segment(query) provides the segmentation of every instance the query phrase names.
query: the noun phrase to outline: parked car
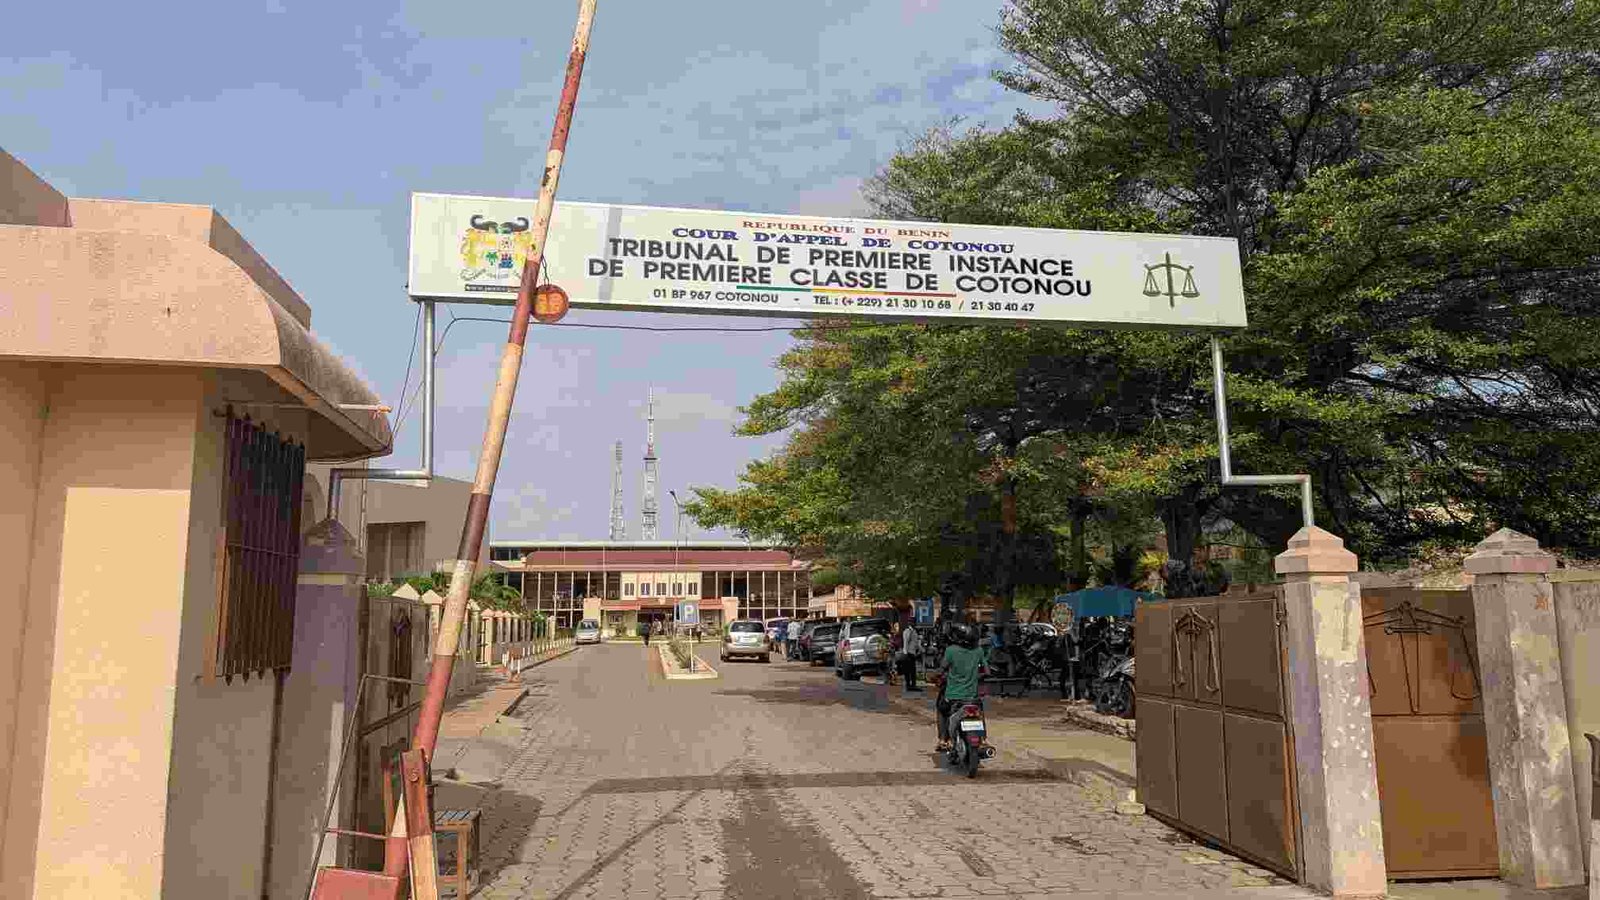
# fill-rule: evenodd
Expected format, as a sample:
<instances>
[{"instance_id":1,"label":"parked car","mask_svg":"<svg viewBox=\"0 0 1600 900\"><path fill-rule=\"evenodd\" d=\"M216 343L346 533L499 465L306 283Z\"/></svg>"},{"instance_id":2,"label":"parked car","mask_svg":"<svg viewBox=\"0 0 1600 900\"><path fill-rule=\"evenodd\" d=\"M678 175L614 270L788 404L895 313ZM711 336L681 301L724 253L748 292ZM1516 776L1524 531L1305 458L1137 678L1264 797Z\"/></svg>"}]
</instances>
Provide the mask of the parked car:
<instances>
[{"instance_id":1,"label":"parked car","mask_svg":"<svg viewBox=\"0 0 1600 900\"><path fill-rule=\"evenodd\" d=\"M574 644L598 644L602 641L600 621L592 619L580 620L574 634Z\"/></svg>"},{"instance_id":2,"label":"parked car","mask_svg":"<svg viewBox=\"0 0 1600 900\"><path fill-rule=\"evenodd\" d=\"M811 619L803 622L797 641L799 645L799 659L810 662L809 648L811 634L818 625L837 622L836 618L822 617L824 618Z\"/></svg>"},{"instance_id":3,"label":"parked car","mask_svg":"<svg viewBox=\"0 0 1600 900\"><path fill-rule=\"evenodd\" d=\"M842 624L835 650L835 673L844 680L856 680L865 670L881 674L886 672L890 663L889 643L890 621L880 618L853 619Z\"/></svg>"},{"instance_id":4,"label":"parked car","mask_svg":"<svg viewBox=\"0 0 1600 900\"><path fill-rule=\"evenodd\" d=\"M789 622L789 618L775 618L766 620L765 627L769 649L776 649L777 642L783 639Z\"/></svg>"},{"instance_id":5,"label":"parked car","mask_svg":"<svg viewBox=\"0 0 1600 900\"><path fill-rule=\"evenodd\" d=\"M806 646L808 662L813 665L834 663L836 645L843 624L833 620L833 622L821 622L811 629Z\"/></svg>"},{"instance_id":6,"label":"parked car","mask_svg":"<svg viewBox=\"0 0 1600 900\"><path fill-rule=\"evenodd\" d=\"M770 654L763 623L759 620L735 620L729 624L719 658L725 663L734 657L757 657L763 662L770 662Z\"/></svg>"}]
</instances>

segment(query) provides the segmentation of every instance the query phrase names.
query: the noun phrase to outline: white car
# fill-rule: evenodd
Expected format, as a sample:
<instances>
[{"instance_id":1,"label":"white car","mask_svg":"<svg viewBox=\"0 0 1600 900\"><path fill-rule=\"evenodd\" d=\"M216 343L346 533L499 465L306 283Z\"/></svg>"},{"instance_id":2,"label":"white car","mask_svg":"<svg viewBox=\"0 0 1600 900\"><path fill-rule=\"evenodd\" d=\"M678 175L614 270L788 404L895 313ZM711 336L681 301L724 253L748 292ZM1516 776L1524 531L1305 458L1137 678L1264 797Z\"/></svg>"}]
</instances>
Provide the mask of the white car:
<instances>
[{"instance_id":1,"label":"white car","mask_svg":"<svg viewBox=\"0 0 1600 900\"><path fill-rule=\"evenodd\" d=\"M579 622L574 637L575 644L597 644L601 642L601 629L598 620L586 619Z\"/></svg>"},{"instance_id":2,"label":"white car","mask_svg":"<svg viewBox=\"0 0 1600 900\"><path fill-rule=\"evenodd\" d=\"M720 658L724 663L737 656L756 658L763 662L770 662L769 648L763 623L759 620L736 620L729 624L720 654Z\"/></svg>"}]
</instances>

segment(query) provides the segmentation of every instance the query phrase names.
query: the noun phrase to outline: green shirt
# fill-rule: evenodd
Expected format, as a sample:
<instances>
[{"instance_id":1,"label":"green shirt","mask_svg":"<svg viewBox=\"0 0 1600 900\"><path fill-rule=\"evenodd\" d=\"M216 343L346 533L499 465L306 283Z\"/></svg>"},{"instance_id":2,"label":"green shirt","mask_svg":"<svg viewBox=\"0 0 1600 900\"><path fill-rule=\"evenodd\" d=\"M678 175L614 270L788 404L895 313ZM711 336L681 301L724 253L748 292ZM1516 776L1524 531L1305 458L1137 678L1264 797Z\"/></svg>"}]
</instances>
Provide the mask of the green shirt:
<instances>
[{"instance_id":1,"label":"green shirt","mask_svg":"<svg viewBox=\"0 0 1600 900\"><path fill-rule=\"evenodd\" d=\"M957 646L948 646L945 651L940 666L946 673L943 691L944 698L948 700L968 700L977 698L980 668L984 665L984 654L980 649Z\"/></svg>"}]
</instances>

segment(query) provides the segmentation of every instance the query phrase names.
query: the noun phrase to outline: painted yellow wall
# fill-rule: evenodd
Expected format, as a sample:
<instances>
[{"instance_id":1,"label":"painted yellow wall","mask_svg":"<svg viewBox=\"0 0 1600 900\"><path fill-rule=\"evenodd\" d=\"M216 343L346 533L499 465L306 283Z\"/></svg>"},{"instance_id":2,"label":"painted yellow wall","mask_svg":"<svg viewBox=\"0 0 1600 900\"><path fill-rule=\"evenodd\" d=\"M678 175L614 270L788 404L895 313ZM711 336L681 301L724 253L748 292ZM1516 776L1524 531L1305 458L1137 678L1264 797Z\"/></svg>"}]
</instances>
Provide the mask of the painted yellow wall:
<instances>
[{"instance_id":1,"label":"painted yellow wall","mask_svg":"<svg viewBox=\"0 0 1600 900\"><path fill-rule=\"evenodd\" d=\"M200 370L136 370L117 367L58 366L47 369L48 414L42 431L37 509L29 563L14 765L0 875L0 896L49 898L159 895L178 627L183 584L194 425L201 387ZM117 834L116 841L85 837Z\"/></svg>"},{"instance_id":2,"label":"painted yellow wall","mask_svg":"<svg viewBox=\"0 0 1600 900\"><path fill-rule=\"evenodd\" d=\"M259 895L263 855L273 686L270 678L224 684L199 681L216 609L216 536L220 513L222 420L212 414L220 398L206 370L55 364L44 366L0 361L0 411L11 415L0 483L9 513L0 521L0 546L26 547L26 579L21 588L0 585L21 608L20 653L0 649L16 674L3 697L17 751L10 760L0 863L0 898L239 897ZM31 540L23 541L25 518L10 513L12 488L24 494L30 469L12 464L32 443L37 485ZM303 413L285 413L292 419L277 424L292 435L304 432ZM47 410L30 433L25 412L43 406Z\"/></svg>"},{"instance_id":3,"label":"painted yellow wall","mask_svg":"<svg viewBox=\"0 0 1600 900\"><path fill-rule=\"evenodd\" d=\"M227 682L201 680L206 650L214 632L217 590L217 536L222 526L221 500L224 477L224 420L211 413L223 407L224 392L211 385L196 410L196 435L192 465L192 502L187 525L188 543L176 677L170 783L168 788L162 897L258 897L261 884L270 757L272 708L275 688L272 676ZM304 440L305 412L252 407L247 413L289 439Z\"/></svg>"},{"instance_id":4,"label":"painted yellow wall","mask_svg":"<svg viewBox=\"0 0 1600 900\"><path fill-rule=\"evenodd\" d=\"M0 628L0 860L4 857L9 789L14 766L17 695L20 681L28 580L16 576L23 571L33 542L34 519L47 389L43 365L6 362L0 364L0 425L6 432L0 443L0 534L0 548L11 576L0 580L0 614L9 627Z\"/></svg>"}]
</instances>

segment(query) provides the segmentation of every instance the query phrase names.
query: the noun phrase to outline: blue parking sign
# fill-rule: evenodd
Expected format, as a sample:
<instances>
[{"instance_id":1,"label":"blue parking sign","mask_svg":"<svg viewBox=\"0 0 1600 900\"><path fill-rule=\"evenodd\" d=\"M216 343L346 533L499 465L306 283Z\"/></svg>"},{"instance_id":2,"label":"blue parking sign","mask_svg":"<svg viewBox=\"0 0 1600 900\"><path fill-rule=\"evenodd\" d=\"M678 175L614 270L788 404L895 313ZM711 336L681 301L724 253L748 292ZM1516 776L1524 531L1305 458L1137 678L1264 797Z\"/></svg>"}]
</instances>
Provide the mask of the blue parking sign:
<instances>
[{"instance_id":1,"label":"blue parking sign","mask_svg":"<svg viewBox=\"0 0 1600 900\"><path fill-rule=\"evenodd\" d=\"M934 601L930 599L918 599L913 601L914 613L914 623L918 625L934 625Z\"/></svg>"},{"instance_id":2,"label":"blue parking sign","mask_svg":"<svg viewBox=\"0 0 1600 900\"><path fill-rule=\"evenodd\" d=\"M699 606L697 602L688 601L678 603L676 609L676 619L680 624L695 625L699 624Z\"/></svg>"}]
</instances>

